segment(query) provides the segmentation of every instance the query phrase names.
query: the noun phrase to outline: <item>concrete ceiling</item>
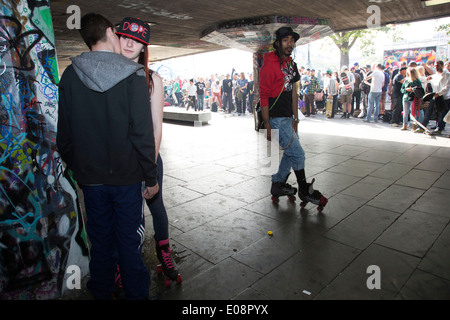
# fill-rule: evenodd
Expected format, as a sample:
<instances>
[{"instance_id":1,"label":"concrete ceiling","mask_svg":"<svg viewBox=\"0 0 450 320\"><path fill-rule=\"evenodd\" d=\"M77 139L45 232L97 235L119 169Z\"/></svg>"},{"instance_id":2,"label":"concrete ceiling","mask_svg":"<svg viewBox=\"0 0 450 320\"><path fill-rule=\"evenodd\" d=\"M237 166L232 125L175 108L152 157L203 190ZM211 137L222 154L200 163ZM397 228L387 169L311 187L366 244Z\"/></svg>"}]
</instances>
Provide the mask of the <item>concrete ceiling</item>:
<instances>
[{"instance_id":1,"label":"concrete ceiling","mask_svg":"<svg viewBox=\"0 0 450 320\"><path fill-rule=\"evenodd\" d=\"M169 58L210 51L225 49L225 45L234 46L223 42L212 42L206 35L225 27L227 22L232 21L235 28L240 29L237 20L258 17L300 17L317 18L326 20L331 31L337 32L367 28L367 20L373 15L374 11L367 12L369 6L376 5L380 10L380 24L383 25L416 21L449 16L450 12L450 3L426 7L421 0L262 0L227 1L219 0L81 0L50 0L55 34L57 52L60 69L64 69L70 62L68 58L87 50L77 30L69 30L66 23L72 12L67 13L67 8L71 5L77 5L80 9L81 15L90 12L101 13L115 24L119 24L122 19L127 16L137 17L151 24L151 40L150 57L151 61L165 60ZM319 37L327 35L331 32L322 32Z\"/></svg>"}]
</instances>

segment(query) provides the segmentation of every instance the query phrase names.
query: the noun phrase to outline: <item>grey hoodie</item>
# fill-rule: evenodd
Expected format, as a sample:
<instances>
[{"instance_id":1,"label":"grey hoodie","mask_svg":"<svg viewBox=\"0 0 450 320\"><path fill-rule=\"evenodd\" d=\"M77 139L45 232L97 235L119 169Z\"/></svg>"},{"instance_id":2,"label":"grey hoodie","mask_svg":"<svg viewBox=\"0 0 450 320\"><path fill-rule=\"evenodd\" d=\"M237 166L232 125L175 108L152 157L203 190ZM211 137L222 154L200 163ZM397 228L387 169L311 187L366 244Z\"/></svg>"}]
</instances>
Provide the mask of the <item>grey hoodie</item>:
<instances>
[{"instance_id":1,"label":"grey hoodie","mask_svg":"<svg viewBox=\"0 0 450 320\"><path fill-rule=\"evenodd\" d=\"M138 64L119 54L108 51L91 51L89 52L85 52L78 56L71 59L74 68L81 81L89 88L97 92L104 92L113 87L121 81L133 74L136 73L140 76L145 76L143 65Z\"/></svg>"}]
</instances>

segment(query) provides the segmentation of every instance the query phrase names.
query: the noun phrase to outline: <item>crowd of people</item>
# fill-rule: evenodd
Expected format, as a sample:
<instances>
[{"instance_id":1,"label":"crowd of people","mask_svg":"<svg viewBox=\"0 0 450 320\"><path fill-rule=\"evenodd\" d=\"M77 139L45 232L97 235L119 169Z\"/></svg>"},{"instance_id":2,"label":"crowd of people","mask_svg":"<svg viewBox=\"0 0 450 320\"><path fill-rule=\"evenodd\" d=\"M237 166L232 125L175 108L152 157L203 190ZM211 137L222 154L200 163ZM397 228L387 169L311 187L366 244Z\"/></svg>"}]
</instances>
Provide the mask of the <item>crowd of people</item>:
<instances>
[{"instance_id":1,"label":"crowd of people","mask_svg":"<svg viewBox=\"0 0 450 320\"><path fill-rule=\"evenodd\" d=\"M325 73L301 66L299 72L301 76L299 90L299 108L306 117L314 116L319 111L325 112L327 97L332 101L332 111L329 117L333 118L340 113L340 118L347 119L351 117L359 118L368 123L389 122L392 126L401 127L401 131L410 129L415 132L425 131L410 118L411 113L417 121L426 127L432 118L439 122L434 130L439 134L446 127L442 119L450 108L450 87L449 80L450 62L429 60L424 64L420 62L402 62L399 66L389 67L379 64L360 66L357 61L352 67L343 66L340 71L328 69ZM203 78L183 80L179 77L172 80L164 80L164 87L165 104L200 111L206 109L228 113L233 113L239 116L253 112L254 90L253 74L237 73L222 75L216 74ZM421 87L425 93L439 93L440 98L436 97L424 102L422 98L412 98L412 89L416 87Z\"/></svg>"},{"instance_id":2,"label":"crowd of people","mask_svg":"<svg viewBox=\"0 0 450 320\"><path fill-rule=\"evenodd\" d=\"M400 127L404 131L410 129L415 132L424 132L420 125L427 127L431 118L436 119L436 127L432 128L436 134L440 134L445 128L444 118L450 107L450 62L429 60L424 64L420 62L403 62L398 66L388 68L381 64L367 65L361 68L357 62L350 69L344 65L340 71L327 70L325 74L318 73L313 69L299 68L301 75L300 99L299 106L306 117L314 116L319 109L325 110L327 96L332 100L332 111L329 117L333 118L336 114L341 113L341 118L357 117L368 123L381 121L388 122L393 126ZM386 109L388 100L391 100L390 107ZM417 121L411 122L411 114Z\"/></svg>"},{"instance_id":3,"label":"crowd of people","mask_svg":"<svg viewBox=\"0 0 450 320\"><path fill-rule=\"evenodd\" d=\"M254 97L254 83L252 74L246 75L244 72L238 73L233 72L232 75L228 74L219 76L218 74L214 74L207 78L200 77L196 79L183 80L179 77L172 80L165 80L164 87L165 104L193 110L196 111L202 111L205 109L210 109L215 112L235 113L239 116L254 112L252 108Z\"/></svg>"}]
</instances>

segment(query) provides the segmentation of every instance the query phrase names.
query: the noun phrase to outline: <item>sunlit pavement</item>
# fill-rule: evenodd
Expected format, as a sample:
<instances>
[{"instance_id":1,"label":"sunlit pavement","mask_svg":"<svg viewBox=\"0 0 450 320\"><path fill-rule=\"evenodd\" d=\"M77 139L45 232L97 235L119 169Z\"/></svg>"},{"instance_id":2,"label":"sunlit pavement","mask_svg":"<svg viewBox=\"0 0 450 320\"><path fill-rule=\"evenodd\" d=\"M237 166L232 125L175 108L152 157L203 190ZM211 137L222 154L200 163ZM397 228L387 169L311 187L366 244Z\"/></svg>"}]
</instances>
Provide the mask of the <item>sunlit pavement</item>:
<instances>
[{"instance_id":1,"label":"sunlit pavement","mask_svg":"<svg viewBox=\"0 0 450 320\"><path fill-rule=\"evenodd\" d=\"M161 153L164 163L163 195L169 218L172 250L184 280L181 285L173 284L171 288L164 287L162 277L156 274L151 256L152 294L159 294L164 299L212 300L226 299L449 299L450 292L450 139L403 131L381 122L368 124L357 118L345 119L327 119L323 113L301 121L299 125L300 140L307 156L306 169L308 179L316 178L315 187L330 199L323 212L319 214L312 203L302 210L299 199L293 204L283 197L277 206L272 203L270 195L270 177L267 173L271 158L263 134L255 131L253 115L239 116L213 112L210 124L199 126L164 123ZM147 210L147 238L154 236L151 216ZM146 255L154 255L153 243L150 239ZM297 185L292 174L288 182Z\"/></svg>"},{"instance_id":2,"label":"sunlit pavement","mask_svg":"<svg viewBox=\"0 0 450 320\"><path fill-rule=\"evenodd\" d=\"M164 161L163 195L169 219L172 253L182 275L183 283L165 287L163 277L156 272L157 261L154 246L151 214L146 207L146 239L144 245L144 260L150 271L152 281L150 295L165 300L223 300L390 299L450 299L450 139L406 132L383 123L368 124L357 118L343 119L327 119L323 113L301 121L299 125L300 140L306 153L306 169L308 180L315 178L315 186L330 200L321 214L312 203L302 210L298 200L293 204L283 197L276 206L271 201L269 171L276 158L266 142L264 135L255 131L253 115L240 116L212 112L212 119L207 125L164 124L161 154ZM64 299L94 299L85 289L86 278L83 282L83 290L67 295ZM295 179L292 174L288 182L296 186Z\"/></svg>"}]
</instances>

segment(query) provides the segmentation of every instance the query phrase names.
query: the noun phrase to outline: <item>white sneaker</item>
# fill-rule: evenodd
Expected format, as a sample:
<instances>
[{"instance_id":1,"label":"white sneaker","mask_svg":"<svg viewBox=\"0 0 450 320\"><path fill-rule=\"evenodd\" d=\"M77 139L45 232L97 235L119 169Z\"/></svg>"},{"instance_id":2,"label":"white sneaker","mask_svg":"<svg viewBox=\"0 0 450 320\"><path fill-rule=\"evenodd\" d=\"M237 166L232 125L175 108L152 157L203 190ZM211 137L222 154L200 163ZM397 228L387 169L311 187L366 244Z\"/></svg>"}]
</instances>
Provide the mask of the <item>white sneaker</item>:
<instances>
[{"instance_id":1,"label":"white sneaker","mask_svg":"<svg viewBox=\"0 0 450 320\"><path fill-rule=\"evenodd\" d=\"M365 117L365 113L363 112L361 112L358 116L358 118L364 118Z\"/></svg>"}]
</instances>

